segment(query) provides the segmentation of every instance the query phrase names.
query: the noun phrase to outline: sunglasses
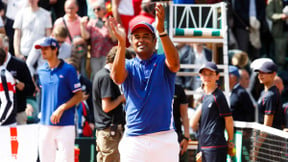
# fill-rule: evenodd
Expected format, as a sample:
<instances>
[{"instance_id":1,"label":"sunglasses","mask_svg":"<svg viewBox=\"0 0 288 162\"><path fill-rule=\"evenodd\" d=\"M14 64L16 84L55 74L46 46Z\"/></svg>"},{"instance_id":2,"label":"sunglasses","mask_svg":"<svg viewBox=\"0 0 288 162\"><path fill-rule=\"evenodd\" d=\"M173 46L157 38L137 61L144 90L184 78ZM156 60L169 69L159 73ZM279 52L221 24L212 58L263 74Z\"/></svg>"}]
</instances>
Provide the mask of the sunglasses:
<instances>
[{"instance_id":1,"label":"sunglasses","mask_svg":"<svg viewBox=\"0 0 288 162\"><path fill-rule=\"evenodd\" d=\"M58 41L58 40L56 41L60 44L63 44L65 42L63 41Z\"/></svg>"},{"instance_id":2,"label":"sunglasses","mask_svg":"<svg viewBox=\"0 0 288 162\"><path fill-rule=\"evenodd\" d=\"M96 11L100 11L102 9L99 7L95 8L92 10L95 12Z\"/></svg>"}]
</instances>

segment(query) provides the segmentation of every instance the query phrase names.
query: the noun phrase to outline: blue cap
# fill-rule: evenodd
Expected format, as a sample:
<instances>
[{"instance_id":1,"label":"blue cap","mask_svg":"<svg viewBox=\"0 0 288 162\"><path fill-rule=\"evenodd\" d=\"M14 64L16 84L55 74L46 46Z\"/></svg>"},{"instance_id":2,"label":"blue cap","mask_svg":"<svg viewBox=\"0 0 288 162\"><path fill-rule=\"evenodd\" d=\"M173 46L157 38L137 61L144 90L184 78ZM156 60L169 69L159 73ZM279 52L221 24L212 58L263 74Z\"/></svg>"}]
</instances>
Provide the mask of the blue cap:
<instances>
[{"instance_id":1,"label":"blue cap","mask_svg":"<svg viewBox=\"0 0 288 162\"><path fill-rule=\"evenodd\" d=\"M212 62L208 62L204 64L200 67L199 72L200 73L203 71L201 70L207 69L213 71L215 71L217 74L219 72L216 64Z\"/></svg>"},{"instance_id":2,"label":"blue cap","mask_svg":"<svg viewBox=\"0 0 288 162\"><path fill-rule=\"evenodd\" d=\"M231 74L237 77L238 79L240 76L239 71L237 70L239 70L236 66L230 65L229 66L229 74Z\"/></svg>"},{"instance_id":3,"label":"blue cap","mask_svg":"<svg viewBox=\"0 0 288 162\"><path fill-rule=\"evenodd\" d=\"M133 23L130 27L130 34L132 34L135 30L140 28L144 28L148 30L154 35L155 35L155 31L153 26L150 24L146 22L142 21L143 22L140 22L134 25Z\"/></svg>"},{"instance_id":4,"label":"blue cap","mask_svg":"<svg viewBox=\"0 0 288 162\"><path fill-rule=\"evenodd\" d=\"M35 45L35 49L41 49L43 47L47 47L51 46L49 47L54 47L58 49L59 49L59 45L58 43L54 38L50 37L46 37L42 39L41 39L38 44Z\"/></svg>"},{"instance_id":5,"label":"blue cap","mask_svg":"<svg viewBox=\"0 0 288 162\"><path fill-rule=\"evenodd\" d=\"M276 64L273 62L267 61L269 62L264 62L261 66L255 69L254 71L257 72L262 71L260 72L268 73L277 72L278 68Z\"/></svg>"}]
</instances>

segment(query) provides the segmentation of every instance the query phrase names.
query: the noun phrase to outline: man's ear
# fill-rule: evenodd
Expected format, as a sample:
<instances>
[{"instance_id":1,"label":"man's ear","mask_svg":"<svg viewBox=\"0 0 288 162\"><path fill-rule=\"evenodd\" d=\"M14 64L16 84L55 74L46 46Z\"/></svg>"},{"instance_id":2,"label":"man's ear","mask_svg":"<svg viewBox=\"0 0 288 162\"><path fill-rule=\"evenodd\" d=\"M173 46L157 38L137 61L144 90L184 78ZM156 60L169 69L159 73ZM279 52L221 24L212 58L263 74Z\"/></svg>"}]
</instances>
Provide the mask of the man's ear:
<instances>
[{"instance_id":1,"label":"man's ear","mask_svg":"<svg viewBox=\"0 0 288 162\"><path fill-rule=\"evenodd\" d=\"M220 73L216 73L216 80L219 80L220 78Z\"/></svg>"}]
</instances>

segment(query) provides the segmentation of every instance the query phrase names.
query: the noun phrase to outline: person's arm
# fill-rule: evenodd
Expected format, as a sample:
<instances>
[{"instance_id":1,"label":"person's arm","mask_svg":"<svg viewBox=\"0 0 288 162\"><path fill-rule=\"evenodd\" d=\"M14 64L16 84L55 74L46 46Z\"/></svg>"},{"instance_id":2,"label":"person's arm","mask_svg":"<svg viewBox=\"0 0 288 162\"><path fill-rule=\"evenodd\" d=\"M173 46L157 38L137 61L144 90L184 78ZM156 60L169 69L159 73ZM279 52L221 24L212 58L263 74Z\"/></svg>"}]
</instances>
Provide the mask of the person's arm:
<instances>
[{"instance_id":1,"label":"person's arm","mask_svg":"<svg viewBox=\"0 0 288 162\"><path fill-rule=\"evenodd\" d=\"M264 124L265 126L269 126L272 127L274 116L274 114L265 114L264 117Z\"/></svg>"},{"instance_id":2,"label":"person's arm","mask_svg":"<svg viewBox=\"0 0 288 162\"><path fill-rule=\"evenodd\" d=\"M119 5L121 0L114 0L110 1L112 2L112 12L113 16L117 21L119 24L123 24L122 23L119 12L118 11Z\"/></svg>"},{"instance_id":3,"label":"person's arm","mask_svg":"<svg viewBox=\"0 0 288 162\"><path fill-rule=\"evenodd\" d=\"M228 137L228 141L234 140L233 139L234 134L234 130L233 117L231 116L226 116L225 118L224 116L225 122L225 127L227 131Z\"/></svg>"},{"instance_id":4,"label":"person's arm","mask_svg":"<svg viewBox=\"0 0 288 162\"><path fill-rule=\"evenodd\" d=\"M280 13L276 13L275 8L275 3L274 1L276 0L268 0L266 10L266 14L269 19L273 21L283 20L287 19L288 16L285 14L281 12Z\"/></svg>"},{"instance_id":5,"label":"person's arm","mask_svg":"<svg viewBox=\"0 0 288 162\"><path fill-rule=\"evenodd\" d=\"M164 8L161 4L157 4L156 8L155 6L156 14L156 28L159 34L159 37L161 41L166 58L166 64L170 71L175 72L177 72L180 68L180 62L178 52L176 48L172 42L170 38L165 30L164 26L165 14Z\"/></svg>"},{"instance_id":6,"label":"person's arm","mask_svg":"<svg viewBox=\"0 0 288 162\"><path fill-rule=\"evenodd\" d=\"M233 117L231 116L226 116L225 118L224 116L225 122L225 127L227 131L228 137L227 145L228 147L228 153L230 156L234 156L233 153L234 144L233 142L234 134L234 130Z\"/></svg>"},{"instance_id":7,"label":"person's arm","mask_svg":"<svg viewBox=\"0 0 288 162\"><path fill-rule=\"evenodd\" d=\"M21 35L21 30L17 28L16 28L14 32L14 40L13 45L14 43L14 48L15 56L18 58L23 59L24 57L21 53L20 49Z\"/></svg>"},{"instance_id":8,"label":"person's arm","mask_svg":"<svg viewBox=\"0 0 288 162\"><path fill-rule=\"evenodd\" d=\"M77 91L73 96L73 97L63 104L58 107L53 113L50 118L51 122L51 123L55 124L59 123L61 118L64 111L67 110L80 102L81 102L82 98L83 95L81 90Z\"/></svg>"},{"instance_id":9,"label":"person's arm","mask_svg":"<svg viewBox=\"0 0 288 162\"><path fill-rule=\"evenodd\" d=\"M102 98L102 108L105 113L107 113L113 110L119 105L124 102L125 102L125 98L124 95L122 95L118 96L115 100L113 100L110 98Z\"/></svg>"},{"instance_id":10,"label":"person's arm","mask_svg":"<svg viewBox=\"0 0 288 162\"><path fill-rule=\"evenodd\" d=\"M201 116L202 110L202 108L200 107L198 108L197 109L194 115L193 114L193 118L191 120L191 126L193 131L196 132L198 130L199 126L199 121Z\"/></svg>"},{"instance_id":11,"label":"person's arm","mask_svg":"<svg viewBox=\"0 0 288 162\"><path fill-rule=\"evenodd\" d=\"M34 47L36 43L34 43L32 49L31 49L27 58L26 63L30 72L31 76L32 76L36 73L37 67L34 66L38 60L41 55L41 54L40 50L35 49Z\"/></svg>"},{"instance_id":12,"label":"person's arm","mask_svg":"<svg viewBox=\"0 0 288 162\"><path fill-rule=\"evenodd\" d=\"M181 104L180 107L180 113L182 121L182 124L184 128L184 136L189 139L190 139L189 126L189 122L187 110L188 108L188 104ZM182 147L181 151L181 155L185 152L186 152L188 146L188 142L190 142L186 139L182 139L181 144L180 142L181 149Z\"/></svg>"},{"instance_id":13,"label":"person's arm","mask_svg":"<svg viewBox=\"0 0 288 162\"><path fill-rule=\"evenodd\" d=\"M89 21L87 16L83 16L85 17L82 17L80 23L81 37L86 40L90 38L90 35L88 31L87 30L87 25L88 21Z\"/></svg>"},{"instance_id":14,"label":"person's arm","mask_svg":"<svg viewBox=\"0 0 288 162\"><path fill-rule=\"evenodd\" d=\"M126 43L126 34L124 28L122 28L120 24L113 18L110 18L110 25L113 33L116 37L118 41L118 47L116 55L112 65L111 72L110 77L111 75L112 80L117 84L121 84L124 82L128 75L128 73L125 67L125 61Z\"/></svg>"}]
</instances>

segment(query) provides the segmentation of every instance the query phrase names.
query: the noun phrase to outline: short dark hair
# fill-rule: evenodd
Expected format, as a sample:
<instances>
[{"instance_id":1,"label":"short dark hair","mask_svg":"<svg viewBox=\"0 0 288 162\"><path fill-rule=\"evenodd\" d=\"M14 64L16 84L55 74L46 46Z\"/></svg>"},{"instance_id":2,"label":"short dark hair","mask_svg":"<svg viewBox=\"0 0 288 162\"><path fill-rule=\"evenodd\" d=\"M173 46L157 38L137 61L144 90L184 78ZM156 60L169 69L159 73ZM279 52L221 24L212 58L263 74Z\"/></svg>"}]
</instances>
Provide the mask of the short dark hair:
<instances>
[{"instance_id":1,"label":"short dark hair","mask_svg":"<svg viewBox=\"0 0 288 162\"><path fill-rule=\"evenodd\" d=\"M4 64L6 56L6 51L2 48L0 48L0 66Z\"/></svg>"},{"instance_id":2,"label":"short dark hair","mask_svg":"<svg viewBox=\"0 0 288 162\"><path fill-rule=\"evenodd\" d=\"M59 49L53 46L51 46L49 47L53 50L57 50L56 55L57 57L59 54Z\"/></svg>"},{"instance_id":3,"label":"short dark hair","mask_svg":"<svg viewBox=\"0 0 288 162\"><path fill-rule=\"evenodd\" d=\"M111 63L113 63L114 60L118 49L118 46L115 46L111 48L107 55L106 60L106 64ZM133 55L131 53L133 52L131 52L126 49L125 56L126 59L131 59Z\"/></svg>"}]
</instances>

